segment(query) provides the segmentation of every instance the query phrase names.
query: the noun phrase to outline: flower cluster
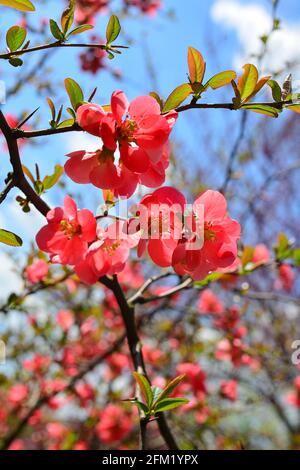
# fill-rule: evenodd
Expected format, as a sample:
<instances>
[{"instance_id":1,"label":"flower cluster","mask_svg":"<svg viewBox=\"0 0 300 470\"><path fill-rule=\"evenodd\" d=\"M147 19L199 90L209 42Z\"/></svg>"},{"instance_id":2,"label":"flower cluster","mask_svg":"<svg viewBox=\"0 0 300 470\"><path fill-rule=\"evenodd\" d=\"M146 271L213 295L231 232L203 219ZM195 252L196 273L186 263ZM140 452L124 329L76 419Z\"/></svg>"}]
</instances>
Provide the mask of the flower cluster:
<instances>
[{"instance_id":1,"label":"flower cluster","mask_svg":"<svg viewBox=\"0 0 300 470\"><path fill-rule=\"evenodd\" d=\"M174 112L161 116L160 107L154 98L147 96L142 96L134 99L130 105L123 91L115 91L112 95L109 113L103 107L93 104L84 104L77 109L77 121L84 130L93 135L100 137L103 143L102 147L94 152L78 151L68 154L69 159L64 166L67 174L73 181L83 184L90 183L99 188L113 190L116 196L131 197L139 183L152 188L162 185L165 179L165 171L169 163L169 152L168 139L178 114ZM118 163L115 159L119 155Z\"/></svg>"},{"instance_id":2,"label":"flower cluster","mask_svg":"<svg viewBox=\"0 0 300 470\"><path fill-rule=\"evenodd\" d=\"M102 14L106 14L109 6L110 0L78 0L77 2L76 17L77 23L94 22L94 18L98 13ZM131 7L138 9L142 14L146 14L150 16L154 16L159 9L160 9L162 5L161 0L124 0L124 9Z\"/></svg>"}]
</instances>

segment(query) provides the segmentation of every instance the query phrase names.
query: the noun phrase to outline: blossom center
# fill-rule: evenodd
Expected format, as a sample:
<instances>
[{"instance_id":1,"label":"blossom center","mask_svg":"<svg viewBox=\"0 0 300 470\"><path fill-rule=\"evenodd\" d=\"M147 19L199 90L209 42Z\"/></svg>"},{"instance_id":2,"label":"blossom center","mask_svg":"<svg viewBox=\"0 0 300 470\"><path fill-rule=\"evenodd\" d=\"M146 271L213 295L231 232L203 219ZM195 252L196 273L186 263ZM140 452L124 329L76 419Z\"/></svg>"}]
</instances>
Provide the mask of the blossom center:
<instances>
[{"instance_id":1,"label":"blossom center","mask_svg":"<svg viewBox=\"0 0 300 470\"><path fill-rule=\"evenodd\" d=\"M76 220L72 220L72 221L66 219L62 219L60 223L61 230L69 237L67 238L73 238L73 236L82 234L81 233L81 227Z\"/></svg>"}]
</instances>

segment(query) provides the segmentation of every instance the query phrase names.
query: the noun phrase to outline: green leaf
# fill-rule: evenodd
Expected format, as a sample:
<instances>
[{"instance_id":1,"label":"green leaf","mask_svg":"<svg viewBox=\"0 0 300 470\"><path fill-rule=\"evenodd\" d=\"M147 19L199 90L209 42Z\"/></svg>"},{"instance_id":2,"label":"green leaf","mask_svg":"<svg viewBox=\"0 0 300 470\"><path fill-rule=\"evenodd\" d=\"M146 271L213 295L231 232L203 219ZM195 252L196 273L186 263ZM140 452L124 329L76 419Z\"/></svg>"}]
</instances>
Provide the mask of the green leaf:
<instances>
[{"instance_id":1,"label":"green leaf","mask_svg":"<svg viewBox=\"0 0 300 470\"><path fill-rule=\"evenodd\" d=\"M286 106L286 109L288 109L294 112L299 113L300 113L300 104L296 105Z\"/></svg>"},{"instance_id":2,"label":"green leaf","mask_svg":"<svg viewBox=\"0 0 300 470\"><path fill-rule=\"evenodd\" d=\"M84 100L84 96L81 88L77 82L71 78L68 78L64 80L66 90L69 96L70 101L75 111L77 110L77 109Z\"/></svg>"},{"instance_id":3,"label":"green leaf","mask_svg":"<svg viewBox=\"0 0 300 470\"><path fill-rule=\"evenodd\" d=\"M203 287L213 282L215 282L219 280L223 275L222 273L215 272L210 274L207 277L200 281L196 281L193 283L194 287Z\"/></svg>"},{"instance_id":4,"label":"green leaf","mask_svg":"<svg viewBox=\"0 0 300 470\"><path fill-rule=\"evenodd\" d=\"M158 403L154 410L156 414L157 413L174 409L188 403L190 401L184 398L166 398Z\"/></svg>"},{"instance_id":5,"label":"green leaf","mask_svg":"<svg viewBox=\"0 0 300 470\"><path fill-rule=\"evenodd\" d=\"M9 7L12 8L16 9L20 11L26 11L30 12L31 11L35 11L35 8L31 1L27 0L0 0L0 5L4 5Z\"/></svg>"},{"instance_id":6,"label":"green leaf","mask_svg":"<svg viewBox=\"0 0 300 470\"><path fill-rule=\"evenodd\" d=\"M185 377L185 375L183 374L170 381L162 391L157 397L153 406L155 406L157 403L166 398L171 394L178 385Z\"/></svg>"},{"instance_id":7,"label":"green leaf","mask_svg":"<svg viewBox=\"0 0 300 470\"><path fill-rule=\"evenodd\" d=\"M252 64L245 64L243 67L244 71L243 75L239 78L238 83L238 89L240 93L241 99L242 101L249 97L253 92L257 83L258 79L258 72L256 67Z\"/></svg>"},{"instance_id":8,"label":"green leaf","mask_svg":"<svg viewBox=\"0 0 300 470\"><path fill-rule=\"evenodd\" d=\"M191 83L202 83L204 77L206 66L205 62L202 55L201 54L198 50L192 47L188 47L188 60L189 76Z\"/></svg>"},{"instance_id":9,"label":"green leaf","mask_svg":"<svg viewBox=\"0 0 300 470\"><path fill-rule=\"evenodd\" d=\"M229 71L224 71L219 73L215 75L211 78L208 81L205 86L205 88L209 86L213 89L217 89L221 87L225 86L231 83L232 80L235 80L236 76L236 72L235 72L231 70L227 70Z\"/></svg>"},{"instance_id":10,"label":"green leaf","mask_svg":"<svg viewBox=\"0 0 300 470\"><path fill-rule=\"evenodd\" d=\"M130 400L125 400L123 401L128 401L134 405L136 405L145 415L149 415L150 410L149 409L145 404L138 400L134 399Z\"/></svg>"},{"instance_id":11,"label":"green leaf","mask_svg":"<svg viewBox=\"0 0 300 470\"><path fill-rule=\"evenodd\" d=\"M278 117L278 111L277 109L270 106L265 105L247 104L242 106L242 109L246 109L257 113L266 115L271 117L276 118Z\"/></svg>"},{"instance_id":12,"label":"green leaf","mask_svg":"<svg viewBox=\"0 0 300 470\"><path fill-rule=\"evenodd\" d=\"M75 0L69 0L69 4L62 14L61 19L61 26L64 33L65 33L69 30L72 25L74 20L75 6Z\"/></svg>"},{"instance_id":13,"label":"green leaf","mask_svg":"<svg viewBox=\"0 0 300 470\"><path fill-rule=\"evenodd\" d=\"M57 128L61 128L70 127L74 125L75 121L74 119L69 119L62 121L58 126L57 124Z\"/></svg>"},{"instance_id":14,"label":"green leaf","mask_svg":"<svg viewBox=\"0 0 300 470\"><path fill-rule=\"evenodd\" d=\"M292 255L294 261L297 266L300 266L300 248L297 248L293 250Z\"/></svg>"},{"instance_id":15,"label":"green leaf","mask_svg":"<svg viewBox=\"0 0 300 470\"><path fill-rule=\"evenodd\" d=\"M94 26L92 25L86 24L82 24L84 25L81 25L72 30L68 35L68 37L82 33L86 31L94 28Z\"/></svg>"},{"instance_id":16,"label":"green leaf","mask_svg":"<svg viewBox=\"0 0 300 470\"><path fill-rule=\"evenodd\" d=\"M153 399L153 395L151 387L146 377L142 374L136 373L138 372L133 372L133 375L135 379L139 386L142 395L145 402L148 406L150 409Z\"/></svg>"},{"instance_id":17,"label":"green leaf","mask_svg":"<svg viewBox=\"0 0 300 470\"><path fill-rule=\"evenodd\" d=\"M51 113L52 120L55 120L56 113L55 106L51 98L49 97L47 97L47 102L50 109Z\"/></svg>"},{"instance_id":18,"label":"green leaf","mask_svg":"<svg viewBox=\"0 0 300 470\"><path fill-rule=\"evenodd\" d=\"M188 83L186 83L181 85L174 89L167 99L162 110L162 113L166 113L174 109L180 105L189 95L193 93L193 91L192 86Z\"/></svg>"},{"instance_id":19,"label":"green leaf","mask_svg":"<svg viewBox=\"0 0 300 470\"><path fill-rule=\"evenodd\" d=\"M112 15L109 20L106 30L106 35L107 45L109 45L114 41L116 40L120 33L121 29L120 21L116 15Z\"/></svg>"},{"instance_id":20,"label":"green leaf","mask_svg":"<svg viewBox=\"0 0 300 470\"><path fill-rule=\"evenodd\" d=\"M252 260L254 252L254 248L250 246L245 246L243 252L241 259L242 265L244 267Z\"/></svg>"},{"instance_id":21,"label":"green leaf","mask_svg":"<svg viewBox=\"0 0 300 470\"><path fill-rule=\"evenodd\" d=\"M0 242L10 246L18 247L22 246L23 242L21 238L17 235L9 231L2 229L0 229Z\"/></svg>"},{"instance_id":22,"label":"green leaf","mask_svg":"<svg viewBox=\"0 0 300 470\"><path fill-rule=\"evenodd\" d=\"M267 76L263 77L257 82L253 91L244 101L244 103L248 102L250 100L254 97L255 97L258 92L266 85L270 78L270 76Z\"/></svg>"},{"instance_id":23,"label":"green leaf","mask_svg":"<svg viewBox=\"0 0 300 470\"><path fill-rule=\"evenodd\" d=\"M63 173L63 167L59 165L57 165L56 164L55 169L53 174L49 176L45 176L42 183L45 190L49 189L55 185L58 181Z\"/></svg>"},{"instance_id":24,"label":"green leaf","mask_svg":"<svg viewBox=\"0 0 300 470\"><path fill-rule=\"evenodd\" d=\"M50 19L49 23L51 32L54 38L60 41L62 41L64 40L64 36L57 23L52 19Z\"/></svg>"},{"instance_id":25,"label":"green leaf","mask_svg":"<svg viewBox=\"0 0 300 470\"><path fill-rule=\"evenodd\" d=\"M27 32L25 28L16 25L16 26L11 27L7 32L6 37L6 42L8 47L11 52L13 52L19 49L23 44L26 38Z\"/></svg>"},{"instance_id":26,"label":"green leaf","mask_svg":"<svg viewBox=\"0 0 300 470\"><path fill-rule=\"evenodd\" d=\"M163 107L163 105L162 100L158 94L159 93L154 92L150 92L149 95L156 100L160 107L161 110Z\"/></svg>"},{"instance_id":27,"label":"green leaf","mask_svg":"<svg viewBox=\"0 0 300 470\"><path fill-rule=\"evenodd\" d=\"M272 94L274 101L279 102L281 101L282 97L282 91L280 86L276 80L270 79L267 83L270 87L272 91Z\"/></svg>"}]
</instances>

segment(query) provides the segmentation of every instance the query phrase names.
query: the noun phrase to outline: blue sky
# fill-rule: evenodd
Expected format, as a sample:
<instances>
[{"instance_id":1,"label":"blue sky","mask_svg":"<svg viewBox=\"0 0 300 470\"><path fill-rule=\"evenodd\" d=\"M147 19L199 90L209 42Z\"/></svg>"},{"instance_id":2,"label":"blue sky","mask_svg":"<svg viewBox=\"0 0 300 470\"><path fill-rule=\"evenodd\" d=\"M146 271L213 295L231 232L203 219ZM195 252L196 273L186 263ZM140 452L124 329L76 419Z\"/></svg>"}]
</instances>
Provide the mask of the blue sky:
<instances>
[{"instance_id":1,"label":"blue sky","mask_svg":"<svg viewBox=\"0 0 300 470\"><path fill-rule=\"evenodd\" d=\"M98 89L96 101L100 103L107 103L113 89L122 88L132 98L138 95L145 94L154 89L154 85L149 77L146 61L148 56L156 72L157 90L165 98L174 87L186 80L186 59L187 47L191 45L199 49L208 60L207 69L207 77L223 69L237 67L242 59L246 61L250 52L257 47L257 35L264 33L268 27L271 0L188 0L184 1L164 0L164 9L154 19L133 14L131 18L121 19L123 32L118 42L125 43L132 40L130 48L109 64L113 67L120 68L124 73L124 80L120 82L116 80L107 72L101 73L95 77L81 72L77 58L78 50L55 52L49 64L53 69L51 77L59 91L55 103L67 103L67 98L61 86L65 77L70 76L80 83L87 96L96 85ZM33 170L35 161L39 162L42 175L50 172L56 163L64 164L66 152L83 148L87 145L97 146L97 140L74 134L41 139L39 146L26 145L22 152L23 162ZM214 111L202 113L196 111L181 116L174 133L175 137L184 142L192 154L187 164L192 168L197 159L208 159L205 142L201 137L201 123L203 119L213 120L216 134L224 132L224 126L232 121L232 129L236 128L239 117ZM281 44L289 44L288 52L282 51L274 44L268 68L280 53L294 57L298 52L298 45L300 41L300 13L298 0L282 0L278 15L284 20ZM8 201L5 205L1 206L0 223L3 227L21 233L26 231L25 239L30 240L37 228L42 222L42 218L35 214L23 215L17 205ZM40 105L38 127L47 127L49 113L44 95L37 96L32 87L27 86L22 94L16 97L11 97L3 108L5 112L14 112L31 111ZM51 0L40 6L35 2L37 9L36 22L39 23L41 17L53 17L58 20L62 4L62 0ZM17 22L19 15L1 6L1 17L1 48L5 48L4 31ZM0 78L10 86L21 72L2 61L0 65ZM64 195L63 191L54 190L47 195L46 199L52 204L61 204ZM94 32L104 37L108 16L100 16ZM98 192L89 187L88 191L83 187L83 199L86 204L91 204ZM0 164L1 174L4 178L9 168L4 151L0 148L1 160ZM230 90L216 92L213 100L223 100L231 98ZM31 68L42 53L37 53L33 56L25 58L26 67ZM232 144L235 129L228 139L229 149ZM84 41L88 36L82 35L80 40ZM118 6L118 0L114 0L112 4ZM260 120L261 116L254 116L253 119ZM251 10L244 9L251 6Z\"/></svg>"}]
</instances>

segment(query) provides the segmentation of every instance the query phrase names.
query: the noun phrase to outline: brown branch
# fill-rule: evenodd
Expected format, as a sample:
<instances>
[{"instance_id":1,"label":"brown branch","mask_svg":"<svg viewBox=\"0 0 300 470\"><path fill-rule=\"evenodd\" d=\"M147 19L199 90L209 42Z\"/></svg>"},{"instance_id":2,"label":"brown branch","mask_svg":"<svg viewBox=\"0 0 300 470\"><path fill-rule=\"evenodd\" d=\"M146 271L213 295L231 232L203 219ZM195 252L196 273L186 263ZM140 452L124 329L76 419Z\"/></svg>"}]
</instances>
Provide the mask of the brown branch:
<instances>
[{"instance_id":1,"label":"brown branch","mask_svg":"<svg viewBox=\"0 0 300 470\"><path fill-rule=\"evenodd\" d=\"M105 50L107 50L107 46L102 44L103 45L97 44L88 44L74 43L76 44L68 43L62 43L58 41L53 43L41 45L21 50L0 54L0 59L5 59L7 60L15 56L20 56L29 53L56 48L65 48L69 47L74 48L95 48ZM126 49L129 47L122 45L111 45L109 48L111 50Z\"/></svg>"},{"instance_id":2,"label":"brown branch","mask_svg":"<svg viewBox=\"0 0 300 470\"><path fill-rule=\"evenodd\" d=\"M13 170L11 185L16 187L20 189L25 195L28 199L36 208L40 213L46 216L50 208L40 197L34 190L28 182L24 174L20 158L18 144L13 131L8 124L1 110L0 113L0 128L6 140L7 145L9 150L10 160Z\"/></svg>"},{"instance_id":3,"label":"brown branch","mask_svg":"<svg viewBox=\"0 0 300 470\"><path fill-rule=\"evenodd\" d=\"M0 194L0 204L5 200L7 196L10 191L14 186L14 184L12 180L10 180L6 186L2 191Z\"/></svg>"},{"instance_id":4,"label":"brown branch","mask_svg":"<svg viewBox=\"0 0 300 470\"><path fill-rule=\"evenodd\" d=\"M130 299L129 298L128 302L133 305L138 304L145 304L150 302L162 300L171 296L183 290L188 289L192 287L193 280L189 277L186 279L181 283L160 294L154 296L144 297L140 294L139 296L135 295Z\"/></svg>"},{"instance_id":5,"label":"brown branch","mask_svg":"<svg viewBox=\"0 0 300 470\"><path fill-rule=\"evenodd\" d=\"M141 348L141 344L135 319L135 311L134 306L129 305L116 275L114 275L112 279L107 277L101 277L100 282L113 292L120 309L123 320L125 326L127 339L130 352L133 361L134 367L136 371L144 374L146 378L150 381L147 373ZM157 420L160 432L170 450L178 450L178 446L174 438L166 421L163 412L157 418ZM144 443L144 437L145 430L143 429L144 423L141 422L143 418L140 419L141 430L140 428L141 435L141 439Z\"/></svg>"}]
</instances>

